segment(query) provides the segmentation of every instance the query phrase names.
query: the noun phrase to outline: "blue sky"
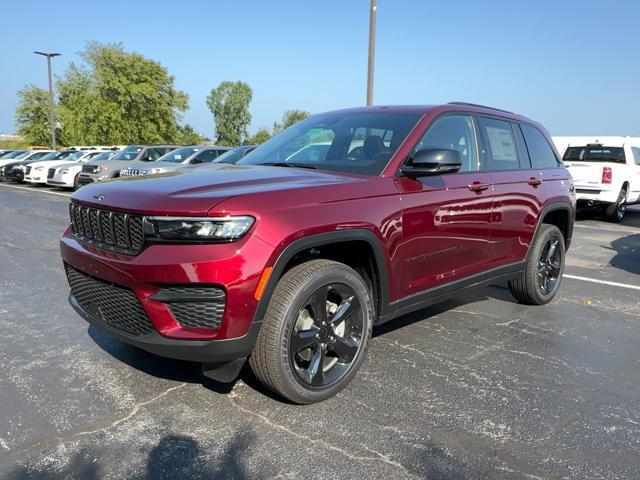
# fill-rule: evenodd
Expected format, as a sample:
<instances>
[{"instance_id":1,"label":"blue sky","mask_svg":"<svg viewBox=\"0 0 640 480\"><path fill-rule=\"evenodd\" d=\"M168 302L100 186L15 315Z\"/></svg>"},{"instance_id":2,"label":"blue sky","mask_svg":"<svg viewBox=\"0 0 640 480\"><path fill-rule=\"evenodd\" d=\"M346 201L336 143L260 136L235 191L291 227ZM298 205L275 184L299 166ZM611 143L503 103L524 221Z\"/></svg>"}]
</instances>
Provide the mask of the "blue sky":
<instances>
[{"instance_id":1,"label":"blue sky","mask_svg":"<svg viewBox=\"0 0 640 480\"><path fill-rule=\"evenodd\" d=\"M242 80L250 84L254 91L251 130L272 125L286 109L299 108L314 112L365 104L368 30L368 0L292 0L162 1L112 0L100 2L58 1L52 9L39 2L24 0L3 3L0 50L0 132L12 132L17 90L29 82L46 88L46 60L31 53L38 49L64 53L54 60L54 73L60 75L88 41L122 42L125 48L161 62L175 78L176 86L190 95L190 109L183 118L200 132L211 137L214 121L204 102L209 92L223 80ZM375 104L426 104L460 100L486 104L515 111L540 121L555 135L640 135L640 2L630 0L613 2L573 1L378 0Z\"/></svg>"}]
</instances>

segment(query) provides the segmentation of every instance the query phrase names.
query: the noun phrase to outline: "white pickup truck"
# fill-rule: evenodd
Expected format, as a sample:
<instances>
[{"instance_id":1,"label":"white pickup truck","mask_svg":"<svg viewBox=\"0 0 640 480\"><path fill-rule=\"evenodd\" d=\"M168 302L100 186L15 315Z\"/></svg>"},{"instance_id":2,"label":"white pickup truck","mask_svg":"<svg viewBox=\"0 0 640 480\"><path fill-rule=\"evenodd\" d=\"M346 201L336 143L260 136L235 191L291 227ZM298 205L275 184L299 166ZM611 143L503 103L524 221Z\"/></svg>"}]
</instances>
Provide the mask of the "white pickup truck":
<instances>
[{"instance_id":1,"label":"white pickup truck","mask_svg":"<svg viewBox=\"0 0 640 480\"><path fill-rule=\"evenodd\" d=\"M563 161L573 177L579 209L601 209L610 221L622 222L628 204L640 203L640 139L634 139L627 137L610 137L605 140L596 140L592 143L580 142L569 142L564 150ZM557 145L559 140L554 139Z\"/></svg>"}]
</instances>

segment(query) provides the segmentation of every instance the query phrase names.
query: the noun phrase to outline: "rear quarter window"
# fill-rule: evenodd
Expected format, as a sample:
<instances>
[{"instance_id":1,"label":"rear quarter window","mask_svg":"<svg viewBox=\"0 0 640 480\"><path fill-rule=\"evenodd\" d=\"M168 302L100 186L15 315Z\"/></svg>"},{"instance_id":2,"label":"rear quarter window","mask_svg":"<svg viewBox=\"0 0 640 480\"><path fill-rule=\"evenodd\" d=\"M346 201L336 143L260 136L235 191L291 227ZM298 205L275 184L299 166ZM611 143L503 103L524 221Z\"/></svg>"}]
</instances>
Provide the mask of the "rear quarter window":
<instances>
[{"instance_id":1,"label":"rear quarter window","mask_svg":"<svg viewBox=\"0 0 640 480\"><path fill-rule=\"evenodd\" d=\"M555 153L544 135L535 127L528 125L522 124L521 127L529 154L531 162L533 168L557 168L559 165Z\"/></svg>"},{"instance_id":2,"label":"rear quarter window","mask_svg":"<svg viewBox=\"0 0 640 480\"><path fill-rule=\"evenodd\" d=\"M634 160L635 165L640 165L640 147L633 147L631 148Z\"/></svg>"}]
</instances>

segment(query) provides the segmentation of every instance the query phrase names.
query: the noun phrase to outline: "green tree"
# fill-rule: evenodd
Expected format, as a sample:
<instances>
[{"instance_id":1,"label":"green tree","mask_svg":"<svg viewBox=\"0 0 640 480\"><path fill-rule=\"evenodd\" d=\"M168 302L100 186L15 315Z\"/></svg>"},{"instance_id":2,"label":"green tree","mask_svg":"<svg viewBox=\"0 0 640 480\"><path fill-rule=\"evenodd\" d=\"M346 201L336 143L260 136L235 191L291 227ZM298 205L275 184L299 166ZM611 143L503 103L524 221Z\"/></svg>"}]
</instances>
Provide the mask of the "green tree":
<instances>
[{"instance_id":1,"label":"green tree","mask_svg":"<svg viewBox=\"0 0 640 480\"><path fill-rule=\"evenodd\" d=\"M58 83L60 94L59 114L63 127L64 140L69 144L114 144L178 142L185 133L179 123L182 114L188 107L188 95L174 87L174 79L162 65L137 53L126 52L121 44L104 44L90 42L80 55L86 65L80 66L71 64L64 76Z\"/></svg>"},{"instance_id":2,"label":"green tree","mask_svg":"<svg viewBox=\"0 0 640 480\"><path fill-rule=\"evenodd\" d=\"M274 122L273 129L274 135L303 119L304 119L310 115L310 113L306 111L294 109L295 110L288 110L284 112L282 118L281 122Z\"/></svg>"},{"instance_id":3,"label":"green tree","mask_svg":"<svg viewBox=\"0 0 640 480\"><path fill-rule=\"evenodd\" d=\"M203 144L207 139L201 135L189 124L185 124L184 126L178 126L179 132L177 143L185 145L194 145Z\"/></svg>"},{"instance_id":4,"label":"green tree","mask_svg":"<svg viewBox=\"0 0 640 480\"><path fill-rule=\"evenodd\" d=\"M50 134L49 111L50 107L48 91L37 87L33 85L29 85L18 91L19 101L15 116L18 135L22 136L25 141L31 145L49 145L50 139Z\"/></svg>"},{"instance_id":5,"label":"green tree","mask_svg":"<svg viewBox=\"0 0 640 480\"><path fill-rule=\"evenodd\" d=\"M247 138L244 143L247 145L259 145L263 143L271 138L271 134L269 132L267 128L261 128L252 136Z\"/></svg>"},{"instance_id":6,"label":"green tree","mask_svg":"<svg viewBox=\"0 0 640 480\"><path fill-rule=\"evenodd\" d=\"M248 127L251 122L251 115L249 111L249 105L251 102L253 93L251 87L247 84L241 81L234 82L228 81L224 81L216 88L212 89L210 94L207 99L207 105L214 117L216 136L216 145L232 146L241 145L245 141L248 136Z\"/></svg>"}]
</instances>

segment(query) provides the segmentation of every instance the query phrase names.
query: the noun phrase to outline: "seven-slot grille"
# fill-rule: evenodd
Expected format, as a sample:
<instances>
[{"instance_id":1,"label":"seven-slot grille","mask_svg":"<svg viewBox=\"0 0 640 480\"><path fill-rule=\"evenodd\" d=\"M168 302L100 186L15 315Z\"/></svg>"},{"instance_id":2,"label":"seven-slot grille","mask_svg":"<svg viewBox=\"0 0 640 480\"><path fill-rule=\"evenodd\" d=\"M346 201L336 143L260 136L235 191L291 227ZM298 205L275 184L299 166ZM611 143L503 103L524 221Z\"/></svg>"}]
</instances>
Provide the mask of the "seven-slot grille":
<instances>
[{"instance_id":1,"label":"seven-slot grille","mask_svg":"<svg viewBox=\"0 0 640 480\"><path fill-rule=\"evenodd\" d=\"M153 326L133 291L128 288L104 282L89 276L67 265L66 271L73 297L80 307L93 319L98 322L133 336L145 335L154 331Z\"/></svg>"},{"instance_id":2,"label":"seven-slot grille","mask_svg":"<svg viewBox=\"0 0 640 480\"><path fill-rule=\"evenodd\" d=\"M48 173L47 178L50 179L54 177L55 172L55 168L50 168L49 170L48 168Z\"/></svg>"},{"instance_id":3,"label":"seven-slot grille","mask_svg":"<svg viewBox=\"0 0 640 480\"><path fill-rule=\"evenodd\" d=\"M142 174L140 169L134 169L126 168L128 169L121 170L120 175L123 176L138 176Z\"/></svg>"},{"instance_id":4,"label":"seven-slot grille","mask_svg":"<svg viewBox=\"0 0 640 480\"><path fill-rule=\"evenodd\" d=\"M70 215L74 234L80 240L93 244L102 248L132 255L138 254L144 247L143 216L109 211L80 205L72 203L70 207Z\"/></svg>"}]
</instances>

